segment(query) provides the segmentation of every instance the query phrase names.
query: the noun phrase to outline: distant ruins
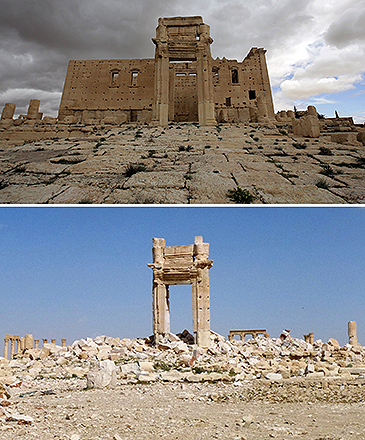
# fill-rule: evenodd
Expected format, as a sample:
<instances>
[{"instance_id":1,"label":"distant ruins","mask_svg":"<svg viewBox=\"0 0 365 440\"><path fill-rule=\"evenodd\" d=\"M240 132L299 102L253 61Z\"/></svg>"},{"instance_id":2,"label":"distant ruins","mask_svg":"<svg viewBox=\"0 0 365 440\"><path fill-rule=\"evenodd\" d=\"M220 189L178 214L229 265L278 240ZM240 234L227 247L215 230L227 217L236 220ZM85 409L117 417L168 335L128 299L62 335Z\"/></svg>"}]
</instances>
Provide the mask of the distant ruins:
<instances>
[{"instance_id":1,"label":"distant ruins","mask_svg":"<svg viewBox=\"0 0 365 440\"><path fill-rule=\"evenodd\" d=\"M195 343L199 346L206 348L210 346L210 303L209 280L209 269L213 266L213 261L209 260L209 243L203 243L203 237L197 235L193 245L175 246L166 246L165 239L159 238L153 238L153 246L152 250L153 258L153 263L147 265L153 269L153 331L157 343L161 337L170 333L169 285L192 284L193 331L195 338Z\"/></svg>"},{"instance_id":2,"label":"distant ruins","mask_svg":"<svg viewBox=\"0 0 365 440\"><path fill-rule=\"evenodd\" d=\"M20 338L19 335L14 335L6 334L4 340L4 359L13 359L15 355L20 354L27 350L37 350L40 348L39 345L40 339L33 339L33 334L27 334ZM62 347L66 347L66 338L61 338ZM43 339L43 348L48 343L48 339ZM51 339L51 344L56 344L56 339ZM9 352L9 341L10 343L10 355Z\"/></svg>"}]
</instances>

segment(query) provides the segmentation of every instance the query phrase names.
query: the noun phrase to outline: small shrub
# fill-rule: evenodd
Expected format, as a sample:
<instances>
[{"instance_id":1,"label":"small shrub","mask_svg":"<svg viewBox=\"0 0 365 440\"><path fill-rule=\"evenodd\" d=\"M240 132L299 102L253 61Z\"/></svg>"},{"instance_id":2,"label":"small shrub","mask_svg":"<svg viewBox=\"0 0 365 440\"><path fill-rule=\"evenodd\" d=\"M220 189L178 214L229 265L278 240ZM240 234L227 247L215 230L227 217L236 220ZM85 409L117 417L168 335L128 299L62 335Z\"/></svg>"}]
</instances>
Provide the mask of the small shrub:
<instances>
[{"instance_id":1,"label":"small shrub","mask_svg":"<svg viewBox=\"0 0 365 440\"><path fill-rule=\"evenodd\" d=\"M282 135L287 136L288 134L286 130L281 130L279 131Z\"/></svg>"},{"instance_id":2,"label":"small shrub","mask_svg":"<svg viewBox=\"0 0 365 440\"><path fill-rule=\"evenodd\" d=\"M257 142L260 140L258 137L254 137L253 140Z\"/></svg>"},{"instance_id":3,"label":"small shrub","mask_svg":"<svg viewBox=\"0 0 365 440\"><path fill-rule=\"evenodd\" d=\"M227 193L227 197L233 202L237 204L249 204L253 202L256 198L256 197L251 194L248 190L240 188L238 185L237 188L228 191Z\"/></svg>"},{"instance_id":4,"label":"small shrub","mask_svg":"<svg viewBox=\"0 0 365 440\"><path fill-rule=\"evenodd\" d=\"M146 166L143 164L133 164L131 163L127 165L126 169L123 174L126 177L130 177L135 174L146 170Z\"/></svg>"},{"instance_id":5,"label":"small shrub","mask_svg":"<svg viewBox=\"0 0 365 440\"><path fill-rule=\"evenodd\" d=\"M156 150L148 150L148 157L153 157L153 156L156 152Z\"/></svg>"},{"instance_id":6,"label":"small shrub","mask_svg":"<svg viewBox=\"0 0 365 440\"><path fill-rule=\"evenodd\" d=\"M299 149L304 149L308 146L304 143L297 143L295 142L292 144L294 148Z\"/></svg>"},{"instance_id":7,"label":"small shrub","mask_svg":"<svg viewBox=\"0 0 365 440\"><path fill-rule=\"evenodd\" d=\"M206 370L202 368L197 366L198 367L193 367L192 370L193 373L196 374L201 374L206 372Z\"/></svg>"},{"instance_id":8,"label":"small shrub","mask_svg":"<svg viewBox=\"0 0 365 440\"><path fill-rule=\"evenodd\" d=\"M185 151L185 146L179 146L178 149L179 152Z\"/></svg>"},{"instance_id":9,"label":"small shrub","mask_svg":"<svg viewBox=\"0 0 365 440\"><path fill-rule=\"evenodd\" d=\"M327 189L328 191L329 187L328 184L324 179L320 179L316 184L316 185L318 188Z\"/></svg>"},{"instance_id":10,"label":"small shrub","mask_svg":"<svg viewBox=\"0 0 365 440\"><path fill-rule=\"evenodd\" d=\"M327 147L325 147L321 146L319 150L319 154L324 155L333 155L332 151Z\"/></svg>"},{"instance_id":11,"label":"small shrub","mask_svg":"<svg viewBox=\"0 0 365 440\"><path fill-rule=\"evenodd\" d=\"M320 174L322 174L328 177L333 177L335 175L335 171L333 169L330 165L322 165L322 171L320 171Z\"/></svg>"},{"instance_id":12,"label":"small shrub","mask_svg":"<svg viewBox=\"0 0 365 440\"><path fill-rule=\"evenodd\" d=\"M156 370L169 371L171 370L171 366L170 366L163 361L159 361L154 363L154 367Z\"/></svg>"},{"instance_id":13,"label":"small shrub","mask_svg":"<svg viewBox=\"0 0 365 440\"><path fill-rule=\"evenodd\" d=\"M194 149L193 148L191 145L190 146L189 144L186 148L187 153L188 152Z\"/></svg>"}]
</instances>

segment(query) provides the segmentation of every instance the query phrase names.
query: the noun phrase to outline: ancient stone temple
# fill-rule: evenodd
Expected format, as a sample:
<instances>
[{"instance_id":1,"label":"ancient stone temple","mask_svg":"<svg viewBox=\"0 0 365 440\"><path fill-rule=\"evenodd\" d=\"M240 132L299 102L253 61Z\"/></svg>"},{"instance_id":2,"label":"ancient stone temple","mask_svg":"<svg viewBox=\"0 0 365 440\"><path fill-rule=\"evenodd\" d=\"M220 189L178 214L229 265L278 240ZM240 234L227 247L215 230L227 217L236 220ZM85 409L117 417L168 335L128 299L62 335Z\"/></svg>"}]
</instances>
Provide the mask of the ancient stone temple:
<instances>
[{"instance_id":1,"label":"ancient stone temple","mask_svg":"<svg viewBox=\"0 0 365 440\"><path fill-rule=\"evenodd\" d=\"M242 61L212 58L210 47L213 41L210 35L210 28L200 16L188 17L160 18L153 41L155 45L155 59L70 61L64 86L59 112L59 119L68 122L122 123L129 122L150 123L163 126L172 121L179 122L197 122L201 125L213 125L217 122L263 122L275 116L264 48L252 48L246 58Z\"/></svg>"},{"instance_id":2,"label":"ancient stone temple","mask_svg":"<svg viewBox=\"0 0 365 440\"><path fill-rule=\"evenodd\" d=\"M209 281L209 269L213 266L213 261L209 260L209 243L203 243L203 239L200 235L195 238L194 244L181 246L166 246L165 239L159 238L153 238L153 263L147 265L153 269L153 332L157 341L170 332L169 285L192 284L192 291L193 329L196 344L202 347L210 347L210 304Z\"/></svg>"}]
</instances>

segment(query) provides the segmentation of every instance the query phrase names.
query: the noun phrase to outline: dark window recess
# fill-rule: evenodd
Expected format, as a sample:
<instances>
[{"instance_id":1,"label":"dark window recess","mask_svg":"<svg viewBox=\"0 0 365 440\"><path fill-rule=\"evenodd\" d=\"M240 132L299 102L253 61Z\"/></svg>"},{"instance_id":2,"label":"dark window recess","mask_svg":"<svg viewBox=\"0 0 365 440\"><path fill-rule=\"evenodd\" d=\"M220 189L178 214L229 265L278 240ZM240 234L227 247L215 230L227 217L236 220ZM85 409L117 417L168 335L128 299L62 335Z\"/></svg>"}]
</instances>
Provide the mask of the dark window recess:
<instances>
[{"instance_id":1,"label":"dark window recess","mask_svg":"<svg viewBox=\"0 0 365 440\"><path fill-rule=\"evenodd\" d=\"M131 110L131 122L137 122L138 111L136 110Z\"/></svg>"},{"instance_id":2,"label":"dark window recess","mask_svg":"<svg viewBox=\"0 0 365 440\"><path fill-rule=\"evenodd\" d=\"M256 91L252 90L250 90L249 93L249 99L252 100L256 99Z\"/></svg>"},{"instance_id":3,"label":"dark window recess","mask_svg":"<svg viewBox=\"0 0 365 440\"><path fill-rule=\"evenodd\" d=\"M231 97L227 97L229 98L226 98L226 106L231 106Z\"/></svg>"},{"instance_id":4,"label":"dark window recess","mask_svg":"<svg viewBox=\"0 0 365 440\"><path fill-rule=\"evenodd\" d=\"M238 70L235 70L235 69L231 71L232 78L232 82L233 84L237 84L239 83L238 78Z\"/></svg>"},{"instance_id":5,"label":"dark window recess","mask_svg":"<svg viewBox=\"0 0 365 440\"><path fill-rule=\"evenodd\" d=\"M213 84L218 84L219 82L219 70L218 68L214 68L212 69L213 79Z\"/></svg>"}]
</instances>

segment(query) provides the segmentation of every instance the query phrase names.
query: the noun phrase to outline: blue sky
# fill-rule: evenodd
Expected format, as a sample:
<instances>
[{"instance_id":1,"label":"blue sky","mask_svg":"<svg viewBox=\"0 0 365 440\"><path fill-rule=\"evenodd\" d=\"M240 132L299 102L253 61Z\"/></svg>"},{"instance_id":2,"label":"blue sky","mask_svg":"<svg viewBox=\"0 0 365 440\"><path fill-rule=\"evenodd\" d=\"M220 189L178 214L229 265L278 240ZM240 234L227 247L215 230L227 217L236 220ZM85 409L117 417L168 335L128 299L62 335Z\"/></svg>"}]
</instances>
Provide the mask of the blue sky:
<instances>
[{"instance_id":1,"label":"blue sky","mask_svg":"<svg viewBox=\"0 0 365 440\"><path fill-rule=\"evenodd\" d=\"M341 344L347 343L347 324L349 320L357 320L359 341L365 345L365 231L365 209L356 207L295 207L191 207L56 207L0 207L0 277L2 313L0 335L32 333L36 338L67 338L70 343L79 338L103 334L122 337L146 337L152 333L151 292L152 271L146 264L152 262L151 249L152 237L165 238L167 245L193 244L195 235L203 235L204 241L210 243L210 257L215 262L210 272L212 329L226 336L230 329L266 328L272 337L277 337L283 328L290 328L296 338L313 330L316 339L337 338ZM171 286L171 319L173 333L192 328L191 286Z\"/></svg>"}]
</instances>

